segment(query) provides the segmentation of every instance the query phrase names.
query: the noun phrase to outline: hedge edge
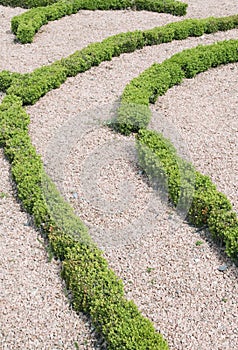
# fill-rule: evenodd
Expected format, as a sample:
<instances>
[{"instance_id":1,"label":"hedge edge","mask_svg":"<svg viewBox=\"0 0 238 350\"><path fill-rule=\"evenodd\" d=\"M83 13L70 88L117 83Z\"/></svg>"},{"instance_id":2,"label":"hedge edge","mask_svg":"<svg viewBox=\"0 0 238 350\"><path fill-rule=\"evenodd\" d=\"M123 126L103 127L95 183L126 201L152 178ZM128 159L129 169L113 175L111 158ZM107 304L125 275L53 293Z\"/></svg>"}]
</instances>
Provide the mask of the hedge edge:
<instances>
[{"instance_id":1,"label":"hedge edge","mask_svg":"<svg viewBox=\"0 0 238 350\"><path fill-rule=\"evenodd\" d=\"M98 66L102 61L110 60L114 57L120 56L120 54L132 52L145 46L154 45L183 39L194 36L200 36L206 33L213 33L222 30L232 29L238 27L238 15L223 17L217 18L211 17L203 19L190 19L179 22L171 23L161 27L157 27L149 30L124 33L119 34L106 38L101 42L90 44L85 48L67 57L57 61L50 65L35 69L32 73L23 74L18 76L14 73L4 71L0 73L0 91L6 91L11 94L21 97L24 105L29 104L33 104L52 89L58 87L69 77L75 76L79 73L84 72L94 66Z\"/></svg>"},{"instance_id":2,"label":"hedge edge","mask_svg":"<svg viewBox=\"0 0 238 350\"><path fill-rule=\"evenodd\" d=\"M227 40L213 44L204 46L200 45L194 48L185 50L174 55L160 64L156 63L144 71L137 77L132 80L124 89L121 99L121 105L118 111L116 119L113 121L113 125L116 130L127 135L133 132L138 132L140 129L147 128L150 120L151 114L149 107L149 103L155 103L158 97L163 95L172 87L181 83L184 78L193 78L197 74L222 64L237 62L238 50L237 40ZM143 113L137 113L138 106L143 109ZM124 105L131 105L129 113Z\"/></svg>"},{"instance_id":3,"label":"hedge edge","mask_svg":"<svg viewBox=\"0 0 238 350\"><path fill-rule=\"evenodd\" d=\"M61 197L55 186L45 173L41 159L31 142L28 132L30 117L22 106L22 100L14 95L7 95L0 106L0 145L4 147L5 154L11 163L11 171L17 186L18 196L25 210L33 216L35 224L44 233L55 256L62 260L62 275L73 297L73 306L76 311L81 311L89 314L98 332L102 334L107 343L108 349L116 350L120 349L135 350L141 349L168 350L168 345L160 333L156 332L152 322L146 318L142 316L134 302L126 300L122 282L109 267L107 262L102 253L91 240L86 227L74 214L72 208Z\"/></svg>"},{"instance_id":4,"label":"hedge edge","mask_svg":"<svg viewBox=\"0 0 238 350\"><path fill-rule=\"evenodd\" d=\"M59 0L0 0L0 5L12 7L19 7L28 9L43 6L47 6L52 4L58 1Z\"/></svg>"},{"instance_id":5,"label":"hedge edge","mask_svg":"<svg viewBox=\"0 0 238 350\"><path fill-rule=\"evenodd\" d=\"M236 214L232 209L232 205L225 195L219 192L209 177L203 175L192 169L192 165L179 158L170 141L165 139L162 135L147 129L151 114L148 103L154 103L158 96L165 94L168 89L177 84L181 83L184 78L190 78L213 67L238 61L238 40L228 40L210 45L195 47L174 55L160 64L154 64L129 83L124 90L116 118L111 124L118 131L127 135L132 132L138 132L137 139L137 146L140 165L153 183L156 181L162 183L167 181L169 198L176 208L179 199L186 207L186 200L192 199L191 205L188 211L187 220L197 227L207 227L215 240L224 243L228 256L238 262L238 219ZM194 174L195 180L194 186L191 181Z\"/></svg>"},{"instance_id":6,"label":"hedge edge","mask_svg":"<svg viewBox=\"0 0 238 350\"><path fill-rule=\"evenodd\" d=\"M179 16L182 16L186 14L187 4L174 0L96 0L98 1L90 0L60 0L47 6L34 8L24 13L14 17L11 21L11 29L21 43L32 43L34 36L39 29L50 21L56 20L64 16L76 13L80 10L120 10L130 8L137 10L144 10L162 13L168 13Z\"/></svg>"},{"instance_id":7,"label":"hedge edge","mask_svg":"<svg viewBox=\"0 0 238 350\"><path fill-rule=\"evenodd\" d=\"M37 225L37 217L39 221L38 224L45 221L43 229L44 228L48 234L52 248L57 256L65 260L63 264L65 277L69 286L74 289L75 287L75 280L70 280L70 273L67 274L68 269L72 268L74 272L73 276L81 275L77 269L78 253L81 253L81 249L88 251L93 251L93 255L98 256L91 244L81 244L76 240L72 240L72 236L66 234L59 228L54 226L54 220L48 216L48 212L45 206L46 204L40 194L39 189L39 171L42 177L42 171L39 164L41 163L40 159L35 153L34 147L28 143L29 141L27 127L28 123L26 114L22 106L23 102L21 98L11 94L7 88L8 94L1 106L1 112L2 116L1 121L1 129L3 136L1 141L5 148L5 152L12 162L12 169L16 168L13 172L15 179L25 169L31 169L25 174L23 179L19 178L19 182L22 183L22 187L18 185L18 192L22 194L22 200L25 207L29 205L28 211L33 213ZM88 282L87 278L90 279L90 276L84 278L85 280L83 289L83 297L80 293L75 292L76 298L80 295L81 301L75 303L75 308L77 309L87 310L88 301L86 292L85 296L85 286ZM32 178L33 183L35 175L38 180L34 184L36 191L32 194L25 192L26 190L28 181ZM7 83L9 88L19 80L19 77L14 77L11 81ZM89 300L93 299L93 301L90 307L89 306L91 314L93 314L95 305L94 301L93 296L89 296ZM23 152L25 156L19 163L18 157L22 154L22 150L26 148L29 151ZM17 167L23 160L25 165L21 171L17 171ZM18 118L17 117L11 118L7 117L16 109ZM104 306L100 303L100 307L96 308L96 313L103 310ZM52 85L46 87L49 89L55 87L51 80ZM31 201L24 204L24 198ZM112 350L117 347L118 345L111 345ZM12 77L12 73L7 72L8 77ZM101 331L105 333L108 329L102 329ZM76 287L78 284L78 276L76 279ZM94 320L98 320L94 312ZM80 230L83 237L84 229ZM52 67L57 71L57 65ZM55 78L53 69L51 75ZM125 308L122 308L124 314L126 313ZM36 197L40 201L37 205ZM110 316L112 311L108 310ZM103 320L103 316L100 314L101 319ZM82 258L86 258L82 253ZM42 67L43 70L48 67ZM66 70L64 72L67 78ZM121 347L121 349L126 348L128 347ZM131 334L131 330L127 331ZM7 79L6 78L4 82L5 84ZM96 249L96 252L101 252ZM100 329L100 324L97 328ZM164 347L167 348L167 343ZM84 306L79 303L82 302ZM111 310L114 309L112 305ZM13 124L10 123L11 120ZM20 148L21 152L19 153Z\"/></svg>"}]
</instances>

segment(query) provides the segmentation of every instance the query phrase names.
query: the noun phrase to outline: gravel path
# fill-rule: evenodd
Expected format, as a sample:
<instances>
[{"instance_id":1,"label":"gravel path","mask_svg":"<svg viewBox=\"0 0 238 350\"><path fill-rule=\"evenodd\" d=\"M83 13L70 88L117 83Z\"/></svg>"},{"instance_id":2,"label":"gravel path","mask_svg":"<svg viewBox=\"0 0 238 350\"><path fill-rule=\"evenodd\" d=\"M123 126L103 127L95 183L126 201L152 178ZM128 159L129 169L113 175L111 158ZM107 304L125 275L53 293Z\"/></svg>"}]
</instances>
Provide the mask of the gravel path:
<instances>
[{"instance_id":1,"label":"gravel path","mask_svg":"<svg viewBox=\"0 0 238 350\"><path fill-rule=\"evenodd\" d=\"M238 107L238 64L236 63L214 69L211 71L198 75L196 79L187 80L182 84L171 89L162 97L158 100L152 110L158 111L165 116L179 133L188 148L192 161L198 170L209 175L217 186L219 190L226 194L231 201L235 210L238 212L238 123L237 115ZM151 123L151 128L156 128L158 123L155 117Z\"/></svg>"},{"instance_id":2,"label":"gravel path","mask_svg":"<svg viewBox=\"0 0 238 350\"><path fill-rule=\"evenodd\" d=\"M15 37L10 31L10 19L14 16L26 11L19 8L7 8L0 5L0 39L1 43L0 62L0 70L4 69L16 71L23 73L31 71L37 67L48 64L56 60L69 55L77 50L84 47L91 42L100 41L107 37L121 32L125 32L140 29L148 29L171 22L182 20L185 18L199 18L211 16L227 16L237 13L237 0L210 0L206 2L206 6L204 6L204 0L190 0L186 2L189 4L187 15L181 18L166 14L160 14L143 11L138 12L130 11L80 11L76 14L65 17L58 21L50 22L45 26L42 27L35 37L33 44L22 45L14 41Z\"/></svg>"},{"instance_id":3,"label":"gravel path","mask_svg":"<svg viewBox=\"0 0 238 350\"><path fill-rule=\"evenodd\" d=\"M96 339L93 335L93 331L86 317L75 313L69 305L63 283L60 277L60 265L54 260L48 263L48 258L40 236L31 226L27 214L22 211L15 199L11 181L9 164L5 158L2 149L0 149L0 243L1 250L0 261L0 307L1 311L0 322L0 350L33 349L66 349L71 350L76 348L75 343L77 343L80 349L96 349Z\"/></svg>"},{"instance_id":4,"label":"gravel path","mask_svg":"<svg viewBox=\"0 0 238 350\"><path fill-rule=\"evenodd\" d=\"M226 39L237 38L238 30L224 32L143 49L102 64L81 75L70 79L58 89L50 92L35 105L28 108L31 118L30 130L32 139L48 168L60 159L61 168L56 169L55 176L61 171L60 185L63 193L90 228L90 232L102 248L110 264L125 283L127 296L135 301L144 315L149 317L168 340L172 350L234 349L238 347L238 331L237 327L238 307L237 269L210 240L206 231L199 232L190 227L153 193L137 167L133 138L128 139L114 133L99 125L97 120L106 120L110 114L110 109L129 81L154 62L160 62L182 49ZM7 198L0 199L4 203L0 207L4 229L0 228L2 249L1 266L12 271L2 277L5 287L3 291L5 313L1 319L3 349L19 349L18 344L27 349L72 349L75 339L79 343L87 340L91 345L80 348L91 349L95 340L85 318L77 316L69 309L59 277L59 266L54 262L49 264L35 232L31 227L23 225L27 222L27 216L21 212L12 195L8 166L1 153L1 172L0 189L8 194ZM172 89L153 106L154 116L151 123L154 128L163 128L185 148L186 154L201 171L212 176L219 188L227 194L237 210L237 125L236 118L238 65L234 64L205 73ZM23 10L0 7L0 16L4 14L0 35L0 39L5 45L1 53L0 69L8 69L24 72L69 54L89 43L119 32L137 29L149 28L179 19L171 16L149 13L84 11L45 26L36 37L32 45L22 46L13 42L13 36L8 33L10 17ZM188 0L189 8L187 17L223 16L237 13L237 1L220 1ZM17 319L12 300L16 300L23 314ZM70 144L60 144L71 133ZM227 268L223 273L217 269L224 264ZM15 288L17 277L22 288ZM29 261L36 264L34 268L29 268ZM195 123L200 117L203 123ZM44 305L38 305L44 297ZM30 233L25 240L25 231ZM223 159L218 157L222 150ZM32 300L35 291L36 299Z\"/></svg>"}]
</instances>

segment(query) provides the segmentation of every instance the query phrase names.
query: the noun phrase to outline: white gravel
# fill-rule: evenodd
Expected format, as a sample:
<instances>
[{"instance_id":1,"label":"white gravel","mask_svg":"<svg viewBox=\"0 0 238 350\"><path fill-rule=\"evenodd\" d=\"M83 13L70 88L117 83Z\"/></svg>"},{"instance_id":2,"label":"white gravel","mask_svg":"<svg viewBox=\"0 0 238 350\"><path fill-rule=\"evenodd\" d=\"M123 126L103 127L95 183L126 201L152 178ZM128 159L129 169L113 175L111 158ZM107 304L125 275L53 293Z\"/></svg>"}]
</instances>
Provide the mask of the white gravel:
<instances>
[{"instance_id":1,"label":"white gravel","mask_svg":"<svg viewBox=\"0 0 238 350\"><path fill-rule=\"evenodd\" d=\"M107 111L120 96L126 84L154 62L161 62L182 49L226 39L237 38L238 30L224 32L143 49L131 54L123 55L69 80L58 89L50 92L35 105L27 108L31 118L30 132L34 143L48 166L61 157L62 187L65 196L88 225L93 236L102 248L110 264L125 283L127 296L135 301L144 315L148 316L169 341L171 350L221 350L237 349L238 345L238 305L237 268L223 255L223 250L211 242L208 234L190 227L165 204L154 197L145 179L140 176L133 150L133 138L127 139L91 122L88 117L107 119ZM236 121L237 91L237 63L207 72L172 89L155 104L154 109L153 128L160 128L161 124L156 124L156 117L177 141L178 137L188 156L201 171L210 175L219 188L227 194L237 210L237 125ZM1 317L5 332L9 334L9 329L15 329L15 339L4 338L5 349L18 348L17 339L21 340L21 347L27 348L29 342L33 341L33 329L39 340L41 333L49 334L54 328L56 338L28 347L38 349L59 348L53 342L61 339L65 344L62 349L70 349L75 339L88 339L92 343L89 329L83 323L84 319L76 317L68 308L58 276L59 266L55 263L49 265L34 232L30 247L37 246L44 256L41 260L34 250L25 245L25 235L20 240L20 245L14 245L14 253L8 247L9 240L2 238L7 254L3 254L3 266L9 267L9 260L31 254L28 261L36 261L42 275L37 277L35 268L22 274L17 267L25 264L19 260L12 275L8 274L9 300L3 290L7 311L13 318ZM149 28L179 19L171 16L150 13L82 11L78 14L47 25L37 35L33 44L24 46L13 43L13 36L7 33L10 17L23 10L0 8L0 12L6 14L1 28L0 39L5 45L1 53L0 68L23 72L65 56L93 41L98 41L109 35L130 30ZM43 285L41 293L51 303L41 308L33 301L33 309L42 311L42 315L28 314L16 322L16 311L12 310L12 300L19 300L19 291L13 279L18 275L22 279L25 274L29 276L21 290L32 291L32 281L41 281ZM189 0L188 17L224 16L237 13L237 1L219 1ZM22 212L11 196L12 203L0 207L5 224L9 229L10 216L14 216L15 225L11 227L14 243L19 236ZM8 170L4 170L0 184L5 192L7 188ZM57 293L62 300L59 311L55 311L49 316L49 309L57 310ZM28 332L22 332L18 322L28 322ZM73 134L66 144L59 145L69 133ZM48 282L42 282L44 277L53 281L48 292ZM218 266L227 265L225 272L218 271ZM63 316L61 326L57 316L60 311ZM40 320L44 317L48 317L45 327ZM18 304L26 305L22 295ZM63 327L66 317L71 314L70 319ZM45 273L55 268L50 277ZM126 199L122 190L126 184ZM33 228L24 226L24 232ZM203 242L200 246L195 244L198 240ZM126 230L131 223L132 231ZM217 156L222 150L223 158ZM1 158L4 165L7 169L6 161ZM79 325L75 328L76 319ZM8 192L12 196L10 186Z\"/></svg>"},{"instance_id":2,"label":"white gravel","mask_svg":"<svg viewBox=\"0 0 238 350\"><path fill-rule=\"evenodd\" d=\"M169 90L163 97L159 98L153 109L163 113L183 139L190 154L192 162L198 170L210 176L218 189L227 195L233 205L234 209L238 212L238 123L237 115L238 107L238 64L236 63L217 68L198 75L195 79L187 80L182 84ZM155 117L151 123L150 128L156 127L158 123Z\"/></svg>"},{"instance_id":3,"label":"white gravel","mask_svg":"<svg viewBox=\"0 0 238 350\"><path fill-rule=\"evenodd\" d=\"M29 72L42 65L46 65L56 60L67 56L93 42L102 40L107 37L118 33L130 31L138 29L148 29L166 24L168 22L183 20L185 18L198 18L212 16L225 16L237 14L237 0L210 0L206 2L206 6L204 6L204 0L190 0L186 17L177 17L167 14L161 14L142 11L138 12L130 11L80 11L76 14L65 17L57 21L51 22L41 28L36 35L33 43L24 45L14 41L15 37L10 31L10 21L12 17L26 11L19 8L7 8L0 5L0 37L1 41L0 64L0 70L4 69L21 72ZM6 61L6 54L8 59Z\"/></svg>"},{"instance_id":4,"label":"white gravel","mask_svg":"<svg viewBox=\"0 0 238 350\"><path fill-rule=\"evenodd\" d=\"M46 251L39 233L30 226L30 218L21 209L15 198L13 190L9 164L4 157L3 150L0 149L0 245L1 249L0 260L0 307L1 311L0 322L0 350L37 349L50 349L55 350L66 349L70 350L77 349L75 343L77 343L80 349L97 349L96 340L93 334L93 330L85 316L76 314L71 308L66 296L67 292L60 277L60 264L53 260L49 263Z\"/></svg>"}]
</instances>

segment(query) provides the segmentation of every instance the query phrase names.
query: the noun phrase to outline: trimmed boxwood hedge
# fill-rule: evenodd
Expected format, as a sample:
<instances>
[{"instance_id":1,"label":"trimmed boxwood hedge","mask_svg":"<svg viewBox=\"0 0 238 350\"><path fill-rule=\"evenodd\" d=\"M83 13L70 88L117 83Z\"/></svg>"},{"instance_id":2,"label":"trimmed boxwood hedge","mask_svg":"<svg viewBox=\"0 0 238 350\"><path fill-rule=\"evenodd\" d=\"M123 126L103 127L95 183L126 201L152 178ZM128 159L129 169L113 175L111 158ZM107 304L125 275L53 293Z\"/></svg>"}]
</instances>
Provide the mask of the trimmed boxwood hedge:
<instances>
[{"instance_id":1,"label":"trimmed boxwood hedge","mask_svg":"<svg viewBox=\"0 0 238 350\"><path fill-rule=\"evenodd\" d=\"M173 15L182 16L186 14L187 4L174 0L96 0L60 0L50 5L34 8L24 13L12 18L11 25L11 29L18 39L23 44L32 42L35 34L40 28L42 26L50 21L56 20L64 16L76 13L80 10L119 10L126 9L131 7L136 10L144 10L162 13L169 13Z\"/></svg>"},{"instance_id":2,"label":"trimmed boxwood hedge","mask_svg":"<svg viewBox=\"0 0 238 350\"><path fill-rule=\"evenodd\" d=\"M0 5L14 7L19 7L28 9L31 8L43 6L48 6L60 0L0 0Z\"/></svg>"},{"instance_id":3,"label":"trimmed boxwood hedge","mask_svg":"<svg viewBox=\"0 0 238 350\"><path fill-rule=\"evenodd\" d=\"M146 45L151 45L175 39L174 35L177 24L148 31L122 34L106 39L101 43L95 43L76 53L49 66L36 69L33 73L22 75L5 71L0 73L0 89L8 93L0 107L0 144L4 147L5 152L12 164L12 172L17 185L18 193L25 209L33 215L36 225L42 229L48 237L51 248L56 256L63 261L63 275L72 293L75 310L81 310L90 314L95 325L107 341L108 349L168 349L168 345L160 334L156 332L151 322L141 315L133 302L126 300L123 293L122 283L109 268L100 251L92 242L84 225L74 214L70 206L63 201L54 185L44 172L42 162L31 142L28 132L29 118L22 105L35 103L39 98L52 89L58 87L69 76L73 76L103 61L119 55L123 52L130 52ZM201 223L209 223L212 232L218 232L221 237L224 229L226 233L228 254L235 256L237 250L237 229L235 225L236 219L227 205L219 206L219 213L212 207L205 208ZM204 19L204 29L211 31L219 28L217 22L221 23L226 22L235 27L237 23L237 15L223 19ZM170 79L169 87L182 79L183 75L178 62L174 62L174 67L169 71ZM216 52L218 58L224 54L227 60L233 51L227 51L226 42L224 42ZM172 194L176 205L180 193L177 186L182 186L177 174L175 181L176 187ZM191 218L196 218L202 205L204 197L193 206L194 212L190 212ZM197 174L196 183L200 182L205 184L210 182ZM194 34L202 31L197 29L196 24L200 29L200 22L193 21ZM157 89L149 98L153 101L156 97ZM192 168L186 164L180 163L190 172ZM193 72L191 61L187 72ZM163 73L165 83L168 76L164 70ZM148 111L146 102L143 108ZM188 194L192 187L187 186ZM192 22L186 20L189 27ZM225 52L222 47L223 44L226 46ZM134 121L138 117L134 114ZM166 90L163 86L160 91ZM218 196L220 200L226 200ZM204 216L208 212L209 216Z\"/></svg>"},{"instance_id":4,"label":"trimmed boxwood hedge","mask_svg":"<svg viewBox=\"0 0 238 350\"><path fill-rule=\"evenodd\" d=\"M232 209L232 205L225 195L217 190L216 186L212 182L210 178L194 170L191 164L179 157L169 140L165 139L162 134L147 129L141 129L137 135L137 145L139 164L152 183L156 181L160 184L164 182L168 182L168 191L169 199L176 208L179 201L182 202L182 208L180 203L179 210L186 208L186 201L191 201L187 215L188 222L198 227L207 227L213 238L225 244L227 255L238 262L238 219L236 214ZM193 182L194 174L196 180Z\"/></svg>"},{"instance_id":5,"label":"trimmed boxwood hedge","mask_svg":"<svg viewBox=\"0 0 238 350\"><path fill-rule=\"evenodd\" d=\"M24 104L33 104L41 97L53 88L57 87L69 77L74 76L89 69L93 66L97 66L102 62L111 59L123 53L133 52L134 51L148 45L154 45L175 40L181 37L180 31L183 32L185 27L187 28L186 33L190 36L202 35L208 31L225 30L229 27L236 28L238 25L238 15L226 17L216 18L210 17L206 19L196 20L192 19L174 23L149 30L124 33L118 34L105 39L101 42L90 44L85 48L79 51L50 65L39 68L30 73L22 75L17 79L13 79L15 76L10 75L11 79L8 77L9 73L0 73L0 89L6 89L7 83L11 81L11 85L7 90L9 94L13 94L22 98ZM136 87L136 79L126 88L124 95L128 95L128 90L136 89L137 98L129 103L141 104L147 99L148 89L140 90ZM170 75L177 84L177 79L182 79L183 73L178 66L174 64L170 66ZM165 80L168 75L168 71L166 67L164 74ZM152 103L153 98L153 92L149 97ZM156 66L152 69L163 69ZM203 30L201 32L201 22ZM146 123L146 121L141 122Z\"/></svg>"},{"instance_id":6,"label":"trimmed boxwood hedge","mask_svg":"<svg viewBox=\"0 0 238 350\"><path fill-rule=\"evenodd\" d=\"M72 294L74 310L89 313L96 328L106 340L108 349L118 350L119 349L136 350L140 349L167 350L168 346L162 335L156 332L152 322L142 316L135 304L125 298L122 282L109 267L107 262L102 253L91 240L86 227L74 213L71 207L61 197L55 186L44 172L42 161L31 142L28 132L30 119L22 105L22 100L17 96L8 94L3 100L0 106L0 146L4 147L5 153L11 163L12 174L17 186L18 196L22 203L25 210L33 215L36 226L40 227L47 236L51 248L56 257L62 260L62 274Z\"/></svg>"},{"instance_id":7,"label":"trimmed boxwood hedge","mask_svg":"<svg viewBox=\"0 0 238 350\"><path fill-rule=\"evenodd\" d=\"M139 0L101 0L70 0L71 2L75 2L75 6L79 6L79 9L94 10L104 10L115 9L113 10L131 8L138 10L144 10L169 13L181 16L186 14L186 9L188 5L177 0ZM6 6L26 8L27 9L39 7L46 7L62 0L0 0L0 5Z\"/></svg>"},{"instance_id":8,"label":"trimmed boxwood hedge","mask_svg":"<svg viewBox=\"0 0 238 350\"><path fill-rule=\"evenodd\" d=\"M190 36L200 36L207 32L207 34L216 32L220 30L223 31L235 28L238 24L238 16L236 15L218 18L211 17L204 19L190 19L179 22L171 23L164 26L149 30L142 31L144 38L144 46L168 42L174 40L179 40L184 39ZM57 10L52 11L50 6L49 8L37 8L20 15L13 17L11 21L11 29L18 39L23 44L32 42L35 34L43 24L47 24L49 20L57 19ZM71 3L67 3L61 8L60 13L70 14L71 9ZM55 8L60 5L58 3L54 4Z\"/></svg>"},{"instance_id":9,"label":"trimmed boxwood hedge","mask_svg":"<svg viewBox=\"0 0 238 350\"><path fill-rule=\"evenodd\" d=\"M137 139L137 146L140 165L148 176L152 184L156 182L167 185L170 200L175 207L179 205L180 210L186 209L186 201L192 198L187 217L188 221L198 227L207 226L214 239L224 242L227 255L238 262L238 219L236 214L232 209L232 205L225 195L219 192L209 177L203 175L192 169L192 165L179 157L171 143L160 134L146 129L151 115L148 103L153 103L171 87L180 83L185 78L191 78L198 74L218 65L238 62L238 40L229 40L205 46L198 46L192 49L185 50L171 57L160 64L154 64L130 82L124 90L116 118L111 124L116 130L127 135L133 132L138 132ZM190 182L195 174L195 182Z\"/></svg>"},{"instance_id":10,"label":"trimmed boxwood hedge","mask_svg":"<svg viewBox=\"0 0 238 350\"><path fill-rule=\"evenodd\" d=\"M181 83L184 78L192 78L197 74L219 65L238 61L238 40L229 40L205 46L200 45L194 48L185 50L171 57L160 64L155 63L130 82L124 90L121 99L121 105L118 111L117 117L114 121L114 128L120 132L127 135L132 132L136 132L142 128L146 128L150 120L151 113L148 105L155 102L158 97L166 93L167 90L173 86ZM137 112L143 104L144 113L136 113L132 107L129 114L124 105L135 106Z\"/></svg>"},{"instance_id":11,"label":"trimmed boxwood hedge","mask_svg":"<svg viewBox=\"0 0 238 350\"><path fill-rule=\"evenodd\" d=\"M6 91L14 81L14 88L12 88L12 93L24 98L24 103L32 104L51 89L51 78L53 70L61 71L61 78L57 84L63 83L63 78L74 76L89 69L93 66L97 65L106 60L110 60L114 57L118 56L123 53L132 52L145 46L156 45L178 39L184 36L185 26L187 35L192 36L196 36L227 29L236 28L238 25L238 15L218 18L211 17L204 19L191 19L173 23L164 26L142 31L138 31L118 34L107 38L101 42L88 45L86 48L76 52L68 57L60 60L54 63L50 66L42 67L37 69L30 74L25 74L21 75L17 73L12 73L5 71L0 72L0 91Z\"/></svg>"},{"instance_id":12,"label":"trimmed boxwood hedge","mask_svg":"<svg viewBox=\"0 0 238 350\"><path fill-rule=\"evenodd\" d=\"M0 91L5 92L11 85L14 79L18 79L22 76L21 75L20 73L15 73L4 70L0 72Z\"/></svg>"}]
</instances>

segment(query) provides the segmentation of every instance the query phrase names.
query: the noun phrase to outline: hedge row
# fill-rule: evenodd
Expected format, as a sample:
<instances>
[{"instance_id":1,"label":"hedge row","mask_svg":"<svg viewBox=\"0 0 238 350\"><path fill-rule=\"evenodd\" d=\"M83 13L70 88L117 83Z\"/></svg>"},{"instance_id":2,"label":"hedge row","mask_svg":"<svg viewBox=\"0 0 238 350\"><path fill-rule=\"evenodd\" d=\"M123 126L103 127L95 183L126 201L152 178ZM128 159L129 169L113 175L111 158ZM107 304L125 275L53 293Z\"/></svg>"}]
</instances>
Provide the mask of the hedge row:
<instances>
[{"instance_id":1,"label":"hedge row","mask_svg":"<svg viewBox=\"0 0 238 350\"><path fill-rule=\"evenodd\" d=\"M156 12L162 12L169 13L180 16L185 15L186 13L187 4L178 1L170 0L96 0L60 0L50 6L34 8L24 13L14 17L11 22L11 29L18 39L23 44L32 42L35 34L40 28L42 26L50 21L56 20L64 16L76 13L81 9L94 10L118 10L125 9L129 7L133 7L137 10L146 10Z\"/></svg>"},{"instance_id":2,"label":"hedge row","mask_svg":"<svg viewBox=\"0 0 238 350\"><path fill-rule=\"evenodd\" d=\"M192 78L197 74L219 65L238 61L238 40L227 40L229 41L218 42L212 45L204 46L200 45L192 49L185 50L171 57L160 64L154 64L131 81L126 87L123 92L121 100L121 105L118 111L117 116L112 123L115 129L122 133L127 135L131 133L147 127L150 120L151 114L149 107L149 103L154 103L158 97L166 93L167 90L176 84L180 84L184 78ZM125 107L129 104L130 108Z\"/></svg>"},{"instance_id":3,"label":"hedge row","mask_svg":"<svg viewBox=\"0 0 238 350\"><path fill-rule=\"evenodd\" d=\"M104 336L110 349L168 349L167 345L160 334L156 333L151 322L141 316L134 304L124 298L121 283L109 268L100 251L90 241L87 231L84 226L74 215L70 207L64 203L53 185L43 172L41 160L31 143L28 132L29 117L21 105L35 102L48 91L59 86L69 76L75 75L113 56L119 55L123 52L130 52L141 46L146 36L148 45L154 43L155 37L160 43L171 31L171 27L161 34L160 29L158 37L149 30L147 36L138 32L123 34L109 38L100 43L93 44L69 57L57 62L50 66L39 68L30 74L18 75L4 71L0 74L1 88L8 93L0 107L0 142L5 148L5 152L12 163L12 171L18 187L19 197L27 211L33 214L36 225L41 226L47 234L50 243L55 255L63 261L63 274L74 298L74 306L76 310L89 312L97 328ZM213 19L204 20L212 23ZM212 223L212 214L209 218ZM192 170L188 166L188 171ZM214 222L214 227L218 226Z\"/></svg>"},{"instance_id":4,"label":"hedge row","mask_svg":"<svg viewBox=\"0 0 238 350\"><path fill-rule=\"evenodd\" d=\"M238 219L236 214L232 209L232 205L225 195L219 192L209 177L201 174L193 169L193 167L190 163L179 157L169 140L165 139L163 135L151 130L141 129L137 135L137 146L139 162L140 165L147 175L152 184L156 183L160 186L166 184L169 198L172 204L180 211L187 213L187 221L197 227L207 227L213 238L225 244L227 255L238 262Z\"/></svg>"},{"instance_id":5,"label":"hedge row","mask_svg":"<svg viewBox=\"0 0 238 350\"><path fill-rule=\"evenodd\" d=\"M2 92L6 92L7 90L11 85L13 81L20 78L22 74L13 72L6 71L2 71L1 73L0 71L0 91Z\"/></svg>"},{"instance_id":6,"label":"hedge row","mask_svg":"<svg viewBox=\"0 0 238 350\"><path fill-rule=\"evenodd\" d=\"M159 95L163 95L170 87L180 83L185 78L191 78L198 74L218 65L238 62L238 40L229 40L206 46L199 46L195 48L182 51L160 64L155 64L141 74L138 78L134 79L128 84L123 93L121 103L116 118L112 123L116 130L126 134L133 132L139 132L137 138L137 146L140 165L148 176L152 184L167 190L171 203L181 211L188 211L187 220L197 227L207 226L213 237L225 244L227 255L238 262L238 218L226 196L218 191L209 177L205 176L194 170L191 164L180 158L172 144L161 135L153 131L146 130L150 117L149 103L154 103Z\"/></svg>"},{"instance_id":7,"label":"hedge row","mask_svg":"<svg viewBox=\"0 0 238 350\"><path fill-rule=\"evenodd\" d=\"M14 7L19 7L28 9L31 8L43 6L47 6L52 4L58 1L59 0L0 0L0 5Z\"/></svg>"},{"instance_id":8,"label":"hedge row","mask_svg":"<svg viewBox=\"0 0 238 350\"><path fill-rule=\"evenodd\" d=\"M94 43L81 50L76 52L68 57L55 62L51 65L39 68L30 73L22 75L18 79L14 79L15 77L8 78L9 72L4 72L0 73L0 89L5 86L11 79L11 86L6 90L10 94L18 95L22 99L24 104L33 104L50 90L58 87L69 77L74 76L89 69L93 66L97 66L102 62L111 59L123 53L132 52L145 46L159 44L191 36L196 36L217 31L238 27L238 15L233 16L217 18L210 18L198 20L191 19L169 24L162 27L157 27L150 30L129 32L112 36L98 43ZM135 102L140 104L144 102L146 106L148 102L147 90L145 96L132 82L126 89L123 98L130 100L126 95L134 95L132 90L136 88L135 93L139 95ZM136 116L131 124L135 126ZM176 71L170 74L176 76ZM173 69L176 69L176 65L173 65ZM143 119L141 127L145 122ZM181 78L183 74L180 70ZM148 98L152 99L152 95ZM120 123L121 127L124 124ZM129 129L132 127L125 127Z\"/></svg>"},{"instance_id":9,"label":"hedge row","mask_svg":"<svg viewBox=\"0 0 238 350\"><path fill-rule=\"evenodd\" d=\"M168 42L174 40L179 40L184 39L190 36L199 36L205 33L212 33L221 30L228 30L236 27L238 22L237 15L232 16L217 18L212 17L200 20L199 19L187 20L177 23L172 23L165 26L156 28L151 30L142 31L144 38L144 46L158 44L158 41L163 42ZM51 20L57 19L59 14L68 14L72 11L77 12L75 7L70 3L63 2L63 4L57 3L49 7L33 9L27 12L12 18L11 25L11 29L21 43L28 43L32 42L35 34L43 24L47 23Z\"/></svg>"},{"instance_id":10,"label":"hedge row","mask_svg":"<svg viewBox=\"0 0 238 350\"><path fill-rule=\"evenodd\" d=\"M11 162L13 177L17 185L18 195L26 211L33 215L36 225L42 229L47 236L52 250L56 257L62 260L63 267L62 274L73 297L73 306L76 311L82 311L89 314L96 328L103 336L107 343L108 349L118 350L119 349L136 350L140 349L167 350L168 346L162 335L156 332L152 322L142 316L133 302L125 299L122 282L109 267L101 252L91 240L86 227L74 214L72 209L60 196L55 186L45 174L41 159L31 142L28 132L28 127L30 119L22 105L22 101L19 97L12 95L7 95L0 106L0 145L4 147L5 153Z\"/></svg>"},{"instance_id":11,"label":"hedge row","mask_svg":"<svg viewBox=\"0 0 238 350\"><path fill-rule=\"evenodd\" d=\"M168 194L169 199L180 213L186 213L190 207L194 192L195 178L196 176L194 167L188 162L178 156L176 149L169 140L165 139L162 135L155 132L144 129L141 129L137 135L137 146L139 165L146 173L153 188L160 192Z\"/></svg>"}]
</instances>

